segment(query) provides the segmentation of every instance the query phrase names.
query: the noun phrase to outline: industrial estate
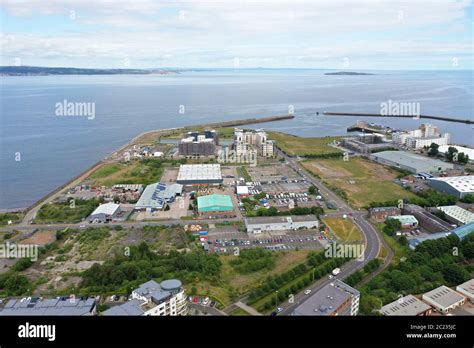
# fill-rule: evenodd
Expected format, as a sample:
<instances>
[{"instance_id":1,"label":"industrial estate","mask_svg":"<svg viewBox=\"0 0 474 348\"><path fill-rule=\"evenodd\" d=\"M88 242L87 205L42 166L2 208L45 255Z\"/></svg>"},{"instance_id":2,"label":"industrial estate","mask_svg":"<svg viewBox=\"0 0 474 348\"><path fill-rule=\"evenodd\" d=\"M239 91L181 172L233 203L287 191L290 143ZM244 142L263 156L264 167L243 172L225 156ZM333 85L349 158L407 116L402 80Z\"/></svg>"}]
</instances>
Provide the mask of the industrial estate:
<instances>
[{"instance_id":1,"label":"industrial estate","mask_svg":"<svg viewBox=\"0 0 474 348\"><path fill-rule=\"evenodd\" d=\"M347 130L355 134L338 137L304 138L258 128L246 128L251 123L292 119L292 114L278 117L160 130L144 133L24 211L1 213L0 238L17 257L3 258L0 276L0 315L193 316L197 315L236 316L278 315L307 316L404 315L415 316L474 315L474 149L450 142L450 136L429 123L412 130L399 130L360 121ZM30 248L36 252L35 257L20 256Z\"/></svg>"}]
</instances>

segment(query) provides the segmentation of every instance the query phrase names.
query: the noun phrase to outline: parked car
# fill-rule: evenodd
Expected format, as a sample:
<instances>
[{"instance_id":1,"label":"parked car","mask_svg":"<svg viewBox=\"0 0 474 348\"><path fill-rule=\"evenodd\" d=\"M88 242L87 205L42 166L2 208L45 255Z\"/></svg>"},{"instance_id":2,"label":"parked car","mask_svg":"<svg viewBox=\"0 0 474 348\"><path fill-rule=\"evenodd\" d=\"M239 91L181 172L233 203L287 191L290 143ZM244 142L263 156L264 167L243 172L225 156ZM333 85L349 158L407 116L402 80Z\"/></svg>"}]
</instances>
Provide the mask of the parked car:
<instances>
[{"instance_id":1,"label":"parked car","mask_svg":"<svg viewBox=\"0 0 474 348\"><path fill-rule=\"evenodd\" d=\"M278 306L277 311L279 313L283 311L283 308L279 307Z\"/></svg>"},{"instance_id":2,"label":"parked car","mask_svg":"<svg viewBox=\"0 0 474 348\"><path fill-rule=\"evenodd\" d=\"M310 289L306 289L304 292L304 294L308 295L309 294L310 294L312 290Z\"/></svg>"}]
</instances>

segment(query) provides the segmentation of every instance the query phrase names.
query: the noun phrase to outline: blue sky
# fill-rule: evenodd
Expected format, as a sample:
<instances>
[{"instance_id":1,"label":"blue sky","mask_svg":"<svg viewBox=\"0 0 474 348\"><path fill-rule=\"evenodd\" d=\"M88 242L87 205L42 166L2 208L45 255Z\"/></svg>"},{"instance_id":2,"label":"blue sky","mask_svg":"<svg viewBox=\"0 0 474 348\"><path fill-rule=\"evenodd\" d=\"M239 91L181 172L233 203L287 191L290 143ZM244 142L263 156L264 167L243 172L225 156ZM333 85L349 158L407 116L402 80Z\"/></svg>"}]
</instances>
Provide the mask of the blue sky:
<instances>
[{"instance_id":1,"label":"blue sky","mask_svg":"<svg viewBox=\"0 0 474 348\"><path fill-rule=\"evenodd\" d=\"M196 68L242 68L263 67L274 68L381 69L472 69L473 55L473 4L467 0L256 0L208 0L204 2L191 0L129 0L110 1L105 0L2 0L0 15L2 32L0 38L2 46L1 65L26 65L113 68L146 68L167 67Z\"/></svg>"}]
</instances>

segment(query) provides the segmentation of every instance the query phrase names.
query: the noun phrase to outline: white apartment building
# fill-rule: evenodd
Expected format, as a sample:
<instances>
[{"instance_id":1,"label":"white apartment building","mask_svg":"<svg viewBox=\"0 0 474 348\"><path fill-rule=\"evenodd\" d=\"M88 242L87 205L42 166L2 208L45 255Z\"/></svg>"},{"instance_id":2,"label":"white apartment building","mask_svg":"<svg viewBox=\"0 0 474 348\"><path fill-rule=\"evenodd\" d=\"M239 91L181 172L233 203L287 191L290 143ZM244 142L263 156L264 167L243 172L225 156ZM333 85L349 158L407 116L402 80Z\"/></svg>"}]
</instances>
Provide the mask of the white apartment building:
<instances>
[{"instance_id":1,"label":"white apartment building","mask_svg":"<svg viewBox=\"0 0 474 348\"><path fill-rule=\"evenodd\" d=\"M181 281L174 279L170 279L158 283L152 280L142 284L131 293L131 299L123 304L118 306L113 307L103 312L103 315L122 315L134 316L138 315L149 316L181 316L187 314L187 309L186 296Z\"/></svg>"},{"instance_id":2,"label":"white apartment building","mask_svg":"<svg viewBox=\"0 0 474 348\"><path fill-rule=\"evenodd\" d=\"M255 152L264 157L273 157L275 152L275 143L268 139L267 133L263 129L245 131L236 127L234 130L234 145L237 156L246 156L253 155L254 147L258 150Z\"/></svg>"},{"instance_id":3,"label":"white apartment building","mask_svg":"<svg viewBox=\"0 0 474 348\"><path fill-rule=\"evenodd\" d=\"M422 124L419 128L411 131L405 132L397 132L392 134L392 139L393 143L402 146L406 146L415 149L419 149L424 147L429 146L433 143L443 146L448 144L450 140L450 134L446 133L441 136L439 132L437 127L429 124Z\"/></svg>"}]
</instances>

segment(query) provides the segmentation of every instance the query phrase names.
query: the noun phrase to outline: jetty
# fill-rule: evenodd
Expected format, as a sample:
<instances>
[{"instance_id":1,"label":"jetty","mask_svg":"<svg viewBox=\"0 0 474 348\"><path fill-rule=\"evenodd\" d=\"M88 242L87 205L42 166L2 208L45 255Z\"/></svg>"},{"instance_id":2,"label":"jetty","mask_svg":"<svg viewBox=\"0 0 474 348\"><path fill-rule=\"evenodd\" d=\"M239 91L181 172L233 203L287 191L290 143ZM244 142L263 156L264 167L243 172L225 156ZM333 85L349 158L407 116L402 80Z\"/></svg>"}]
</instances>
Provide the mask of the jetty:
<instances>
[{"instance_id":1,"label":"jetty","mask_svg":"<svg viewBox=\"0 0 474 348\"><path fill-rule=\"evenodd\" d=\"M337 112L328 112L324 111L322 115L329 116L345 116L368 117L385 117L406 118L410 118L431 119L443 121L460 123L469 124L474 124L474 120L470 119L460 119L442 116L422 115L384 115L380 113L359 113Z\"/></svg>"}]
</instances>

